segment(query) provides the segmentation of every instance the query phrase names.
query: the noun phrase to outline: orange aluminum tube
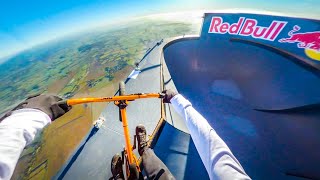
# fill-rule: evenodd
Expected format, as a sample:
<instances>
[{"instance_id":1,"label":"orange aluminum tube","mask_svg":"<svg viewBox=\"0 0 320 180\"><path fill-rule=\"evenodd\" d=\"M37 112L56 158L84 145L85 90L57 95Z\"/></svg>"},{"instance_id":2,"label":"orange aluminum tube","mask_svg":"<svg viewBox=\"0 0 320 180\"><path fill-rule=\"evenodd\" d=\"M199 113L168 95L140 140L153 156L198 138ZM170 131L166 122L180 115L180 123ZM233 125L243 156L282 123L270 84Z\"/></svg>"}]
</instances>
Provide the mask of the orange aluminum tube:
<instances>
[{"instance_id":1,"label":"orange aluminum tube","mask_svg":"<svg viewBox=\"0 0 320 180\"><path fill-rule=\"evenodd\" d=\"M161 98L162 96L161 94L157 93L149 93L147 94L137 94L120 96L108 97L102 97L94 98L96 97L83 98L71 99L67 100L67 104L70 106L80 104L86 103L101 102L105 102L118 101L123 100L132 101L136 99L147 98Z\"/></svg>"},{"instance_id":2,"label":"orange aluminum tube","mask_svg":"<svg viewBox=\"0 0 320 180\"><path fill-rule=\"evenodd\" d=\"M123 127L125 140L126 148L126 152L128 156L128 158L129 164L135 163L134 162L133 154L132 152L132 148L130 140L130 135L129 131L127 118L126 113L126 109L119 109L121 110L121 114Z\"/></svg>"}]
</instances>

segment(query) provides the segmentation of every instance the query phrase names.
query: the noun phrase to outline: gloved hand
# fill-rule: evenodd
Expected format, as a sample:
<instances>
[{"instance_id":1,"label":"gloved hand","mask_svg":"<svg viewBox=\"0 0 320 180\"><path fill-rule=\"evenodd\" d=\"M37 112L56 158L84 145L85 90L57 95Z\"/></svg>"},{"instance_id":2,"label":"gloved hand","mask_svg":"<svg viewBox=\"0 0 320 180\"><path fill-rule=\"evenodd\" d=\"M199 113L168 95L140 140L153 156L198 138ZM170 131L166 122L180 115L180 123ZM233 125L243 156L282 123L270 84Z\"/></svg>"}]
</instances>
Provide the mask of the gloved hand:
<instances>
[{"instance_id":1,"label":"gloved hand","mask_svg":"<svg viewBox=\"0 0 320 180\"><path fill-rule=\"evenodd\" d=\"M71 109L72 107L67 105L66 101L62 101L63 99L57 96L51 95L41 95L37 95L31 96L27 98L24 102L20 103L18 106L11 110L11 112L15 110L23 109L24 108L29 108L36 109L40 110L48 115L51 119L53 121L63 115ZM8 116L12 113L10 113L5 116Z\"/></svg>"},{"instance_id":2,"label":"gloved hand","mask_svg":"<svg viewBox=\"0 0 320 180\"><path fill-rule=\"evenodd\" d=\"M161 93L165 94L164 99L163 97L163 102L166 103L170 103L171 99L176 95L179 94L177 92L170 89L166 90L165 90Z\"/></svg>"}]
</instances>

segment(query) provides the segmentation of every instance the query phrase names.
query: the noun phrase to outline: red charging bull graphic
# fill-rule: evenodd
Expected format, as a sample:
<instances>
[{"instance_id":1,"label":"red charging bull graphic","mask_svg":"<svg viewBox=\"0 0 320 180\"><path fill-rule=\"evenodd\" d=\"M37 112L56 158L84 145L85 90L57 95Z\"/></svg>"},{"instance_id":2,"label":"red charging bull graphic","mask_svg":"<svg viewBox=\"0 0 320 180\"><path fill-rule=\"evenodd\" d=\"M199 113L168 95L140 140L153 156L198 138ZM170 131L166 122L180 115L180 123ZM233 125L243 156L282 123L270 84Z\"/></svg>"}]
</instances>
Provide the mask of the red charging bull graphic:
<instances>
[{"instance_id":1,"label":"red charging bull graphic","mask_svg":"<svg viewBox=\"0 0 320 180\"><path fill-rule=\"evenodd\" d=\"M270 41L274 41L278 36L286 25L288 23L284 21L275 21L277 20L272 21L268 27L258 26L258 21L259 20L242 17L239 18L238 22L231 24L227 22L223 22L223 18L222 17L218 17L214 16L216 17L212 17L211 22L208 33L225 34L227 33L233 35L246 36L250 36L257 39L261 39Z\"/></svg>"},{"instance_id":2,"label":"red charging bull graphic","mask_svg":"<svg viewBox=\"0 0 320 180\"><path fill-rule=\"evenodd\" d=\"M298 48L309 49L319 52L320 52L320 31L311 32L299 33L294 33L301 29L299 26L295 25L293 29L287 34L291 37L287 38L283 38L278 41L281 43L297 43L297 46Z\"/></svg>"}]
</instances>

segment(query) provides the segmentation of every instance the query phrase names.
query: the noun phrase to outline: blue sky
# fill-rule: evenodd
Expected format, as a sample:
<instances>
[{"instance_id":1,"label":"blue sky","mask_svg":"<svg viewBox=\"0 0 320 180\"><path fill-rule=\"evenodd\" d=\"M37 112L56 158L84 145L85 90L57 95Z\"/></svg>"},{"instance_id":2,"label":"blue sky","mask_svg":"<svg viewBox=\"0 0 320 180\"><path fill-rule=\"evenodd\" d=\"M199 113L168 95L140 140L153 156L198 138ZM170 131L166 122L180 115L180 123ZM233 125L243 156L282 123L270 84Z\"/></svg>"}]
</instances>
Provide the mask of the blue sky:
<instances>
[{"instance_id":1,"label":"blue sky","mask_svg":"<svg viewBox=\"0 0 320 180\"><path fill-rule=\"evenodd\" d=\"M225 0L53 0L2 0L0 8L0 58L17 52L37 44L78 31L90 28L98 25L102 23L107 23L121 19L153 14L172 12L208 9L243 8L274 11L288 13L310 17L315 17L320 16L320 9L314 7L320 7L320 0Z\"/></svg>"}]
</instances>

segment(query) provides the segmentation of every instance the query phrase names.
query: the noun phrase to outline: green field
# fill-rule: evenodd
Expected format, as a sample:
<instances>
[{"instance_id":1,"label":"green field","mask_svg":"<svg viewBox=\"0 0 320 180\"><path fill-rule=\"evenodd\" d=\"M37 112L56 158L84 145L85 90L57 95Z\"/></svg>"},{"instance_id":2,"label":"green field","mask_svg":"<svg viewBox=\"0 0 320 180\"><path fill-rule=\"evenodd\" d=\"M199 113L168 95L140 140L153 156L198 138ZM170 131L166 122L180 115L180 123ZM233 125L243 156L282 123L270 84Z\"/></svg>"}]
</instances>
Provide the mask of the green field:
<instances>
[{"instance_id":1,"label":"green field","mask_svg":"<svg viewBox=\"0 0 320 180\"><path fill-rule=\"evenodd\" d=\"M127 66L131 66L144 55L147 49L152 45L164 38L176 36L191 33L191 25L183 23L163 22L153 21L149 20L144 22L130 23L134 25L122 26L117 29L84 33L74 37L53 42L28 50L12 58L8 61L0 65L0 113L3 112L11 106L19 102L28 96L37 93L48 92L68 97L73 97L81 88L92 88L96 86L102 87L112 81L114 77L114 73L122 69Z\"/></svg>"}]
</instances>

